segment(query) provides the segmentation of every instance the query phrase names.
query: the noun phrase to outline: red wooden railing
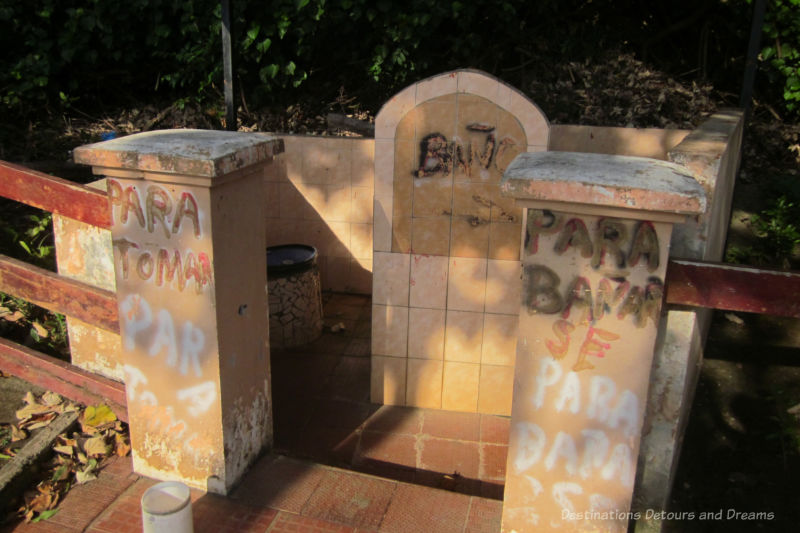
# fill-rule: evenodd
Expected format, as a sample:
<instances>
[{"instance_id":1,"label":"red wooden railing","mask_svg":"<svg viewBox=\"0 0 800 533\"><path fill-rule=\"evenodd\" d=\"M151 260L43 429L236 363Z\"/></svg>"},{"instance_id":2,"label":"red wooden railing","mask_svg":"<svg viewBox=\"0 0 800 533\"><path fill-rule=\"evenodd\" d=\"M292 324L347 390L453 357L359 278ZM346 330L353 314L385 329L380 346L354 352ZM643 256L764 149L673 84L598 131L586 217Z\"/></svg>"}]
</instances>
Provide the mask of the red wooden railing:
<instances>
[{"instance_id":1,"label":"red wooden railing","mask_svg":"<svg viewBox=\"0 0 800 533\"><path fill-rule=\"evenodd\" d=\"M0 254L0 291L29 301L41 307L79 319L87 323L112 332L119 332L117 304L114 293L71 279ZM127 420L127 415L124 385L95 374L8 340L0 338L0 370L22 378L32 383L86 404L107 402L122 420ZM0 195L19 202L106 229L111 226L107 196L104 192L83 186L17 165L0 161Z\"/></svg>"},{"instance_id":2,"label":"red wooden railing","mask_svg":"<svg viewBox=\"0 0 800 533\"><path fill-rule=\"evenodd\" d=\"M800 272L777 270L719 263L671 260L668 266L666 280L666 302L673 304L800 318Z\"/></svg>"}]
</instances>

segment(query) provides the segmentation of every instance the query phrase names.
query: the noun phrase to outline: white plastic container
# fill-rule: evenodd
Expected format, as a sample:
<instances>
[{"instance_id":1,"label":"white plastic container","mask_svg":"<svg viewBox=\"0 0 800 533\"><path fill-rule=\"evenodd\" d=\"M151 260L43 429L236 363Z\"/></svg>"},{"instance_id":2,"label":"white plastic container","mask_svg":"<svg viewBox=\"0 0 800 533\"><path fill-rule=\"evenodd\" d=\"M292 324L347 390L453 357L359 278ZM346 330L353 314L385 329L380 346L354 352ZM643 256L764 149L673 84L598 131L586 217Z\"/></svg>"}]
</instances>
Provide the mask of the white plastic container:
<instances>
[{"instance_id":1,"label":"white plastic container","mask_svg":"<svg viewBox=\"0 0 800 533\"><path fill-rule=\"evenodd\" d=\"M146 490L142 497L141 501L143 528L143 533L193 533L193 526L190 488L183 483L172 481L159 483Z\"/></svg>"}]
</instances>

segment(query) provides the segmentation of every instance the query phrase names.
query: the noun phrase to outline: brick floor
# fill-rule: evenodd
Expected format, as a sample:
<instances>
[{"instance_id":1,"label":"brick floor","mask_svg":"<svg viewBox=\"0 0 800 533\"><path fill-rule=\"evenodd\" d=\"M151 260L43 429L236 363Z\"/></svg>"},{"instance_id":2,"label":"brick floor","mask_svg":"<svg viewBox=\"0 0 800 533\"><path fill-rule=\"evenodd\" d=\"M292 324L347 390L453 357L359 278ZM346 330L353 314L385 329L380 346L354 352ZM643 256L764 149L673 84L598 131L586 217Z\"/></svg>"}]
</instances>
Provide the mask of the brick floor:
<instances>
[{"instance_id":1,"label":"brick floor","mask_svg":"<svg viewBox=\"0 0 800 533\"><path fill-rule=\"evenodd\" d=\"M424 419L422 432L434 437L471 441L480 441L480 421L481 415L477 413L467 413L431 410L426 410L424 413Z\"/></svg>"},{"instance_id":2,"label":"brick floor","mask_svg":"<svg viewBox=\"0 0 800 533\"><path fill-rule=\"evenodd\" d=\"M377 531L396 488L395 482L364 476L355 476L338 471L330 470L326 475L304 509L303 514L312 517Z\"/></svg>"},{"instance_id":3,"label":"brick floor","mask_svg":"<svg viewBox=\"0 0 800 533\"><path fill-rule=\"evenodd\" d=\"M275 459L264 458L253 467L244 480L232 493L232 498L242 503L253 506L271 508L295 513L299 513L322 480L326 470L322 466L283 457L279 457Z\"/></svg>"},{"instance_id":4,"label":"brick floor","mask_svg":"<svg viewBox=\"0 0 800 533\"><path fill-rule=\"evenodd\" d=\"M379 531L389 533L461 533L466 525L471 499L459 494L411 485L399 485Z\"/></svg>"}]
</instances>

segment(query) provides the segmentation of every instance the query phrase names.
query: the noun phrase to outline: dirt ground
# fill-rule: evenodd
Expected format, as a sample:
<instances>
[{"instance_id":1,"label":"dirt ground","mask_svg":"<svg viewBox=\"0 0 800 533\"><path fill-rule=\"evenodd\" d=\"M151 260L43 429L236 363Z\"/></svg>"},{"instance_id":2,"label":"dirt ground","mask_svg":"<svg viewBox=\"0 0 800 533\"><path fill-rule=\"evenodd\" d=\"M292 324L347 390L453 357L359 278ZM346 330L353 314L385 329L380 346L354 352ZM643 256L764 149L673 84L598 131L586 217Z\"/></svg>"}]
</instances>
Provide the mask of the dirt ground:
<instances>
[{"instance_id":1,"label":"dirt ground","mask_svg":"<svg viewBox=\"0 0 800 533\"><path fill-rule=\"evenodd\" d=\"M800 475L800 432L796 417L786 411L800 402L800 320L739 313L716 311L705 350L705 356L686 434L672 496L671 513L695 513L695 520L672 520L671 531L706 532L797 531L800 518L800 493L796 487ZM726 519L732 512L759 513L774 513L774 517L751 520L739 518ZM698 520L700 512L721 511L725 519Z\"/></svg>"}]
</instances>

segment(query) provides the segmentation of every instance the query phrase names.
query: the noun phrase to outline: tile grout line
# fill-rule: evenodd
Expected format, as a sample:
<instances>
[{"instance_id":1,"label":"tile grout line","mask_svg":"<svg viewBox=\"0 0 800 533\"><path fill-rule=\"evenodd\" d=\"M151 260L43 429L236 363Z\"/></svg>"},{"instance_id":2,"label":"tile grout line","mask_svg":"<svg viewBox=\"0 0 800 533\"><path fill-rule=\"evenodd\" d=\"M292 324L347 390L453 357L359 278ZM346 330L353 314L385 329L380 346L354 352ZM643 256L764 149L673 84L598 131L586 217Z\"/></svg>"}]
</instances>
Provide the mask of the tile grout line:
<instances>
[{"instance_id":1,"label":"tile grout line","mask_svg":"<svg viewBox=\"0 0 800 533\"><path fill-rule=\"evenodd\" d=\"M124 498L129 491L130 493L143 477L137 474L132 469L129 475L133 475L137 477L125 490L120 493L102 510L87 524L83 531L88 531L105 517L113 512L114 505Z\"/></svg>"}]
</instances>

